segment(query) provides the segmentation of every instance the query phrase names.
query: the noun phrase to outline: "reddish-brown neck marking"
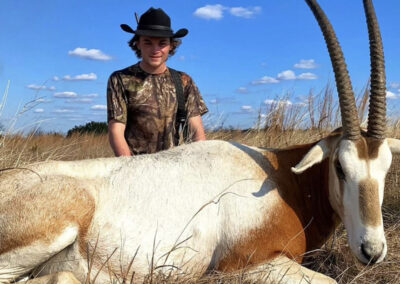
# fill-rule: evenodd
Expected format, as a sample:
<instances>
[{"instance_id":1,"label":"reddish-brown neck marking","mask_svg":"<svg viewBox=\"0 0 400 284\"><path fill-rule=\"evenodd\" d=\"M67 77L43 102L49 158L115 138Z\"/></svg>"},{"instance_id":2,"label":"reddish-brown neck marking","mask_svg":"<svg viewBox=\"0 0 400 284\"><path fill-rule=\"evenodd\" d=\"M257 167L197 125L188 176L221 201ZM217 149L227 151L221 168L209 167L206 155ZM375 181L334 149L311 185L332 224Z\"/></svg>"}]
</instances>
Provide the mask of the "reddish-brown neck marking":
<instances>
[{"instance_id":1,"label":"reddish-brown neck marking","mask_svg":"<svg viewBox=\"0 0 400 284\"><path fill-rule=\"evenodd\" d=\"M268 193L277 197L279 201L274 208L266 208L266 221L251 231L230 248L228 248L228 252L217 265L217 269L225 271L232 271L246 267L263 263L277 256L282 254L301 262L305 252L321 246L329 237L338 223L338 219L329 202L328 178L329 174L328 159L299 175L293 174L290 168L296 165L314 144L310 144L272 152L266 151L264 155L269 164L268 179L272 179L280 187Z\"/></svg>"}]
</instances>

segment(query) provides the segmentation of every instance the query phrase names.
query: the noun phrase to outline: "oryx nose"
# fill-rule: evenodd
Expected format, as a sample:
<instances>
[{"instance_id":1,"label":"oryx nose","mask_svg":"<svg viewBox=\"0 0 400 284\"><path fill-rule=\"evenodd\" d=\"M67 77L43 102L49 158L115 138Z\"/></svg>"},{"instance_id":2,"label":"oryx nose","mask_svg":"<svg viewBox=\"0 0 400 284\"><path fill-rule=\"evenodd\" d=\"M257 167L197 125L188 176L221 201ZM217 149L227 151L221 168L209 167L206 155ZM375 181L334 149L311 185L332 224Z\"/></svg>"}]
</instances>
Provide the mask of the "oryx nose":
<instances>
[{"instance_id":1,"label":"oryx nose","mask_svg":"<svg viewBox=\"0 0 400 284\"><path fill-rule=\"evenodd\" d=\"M384 244L383 242L377 243L379 244L374 243L370 243L369 242L361 244L361 251L363 255L368 261L369 264L373 264L376 263L381 256L383 252L384 248Z\"/></svg>"}]
</instances>

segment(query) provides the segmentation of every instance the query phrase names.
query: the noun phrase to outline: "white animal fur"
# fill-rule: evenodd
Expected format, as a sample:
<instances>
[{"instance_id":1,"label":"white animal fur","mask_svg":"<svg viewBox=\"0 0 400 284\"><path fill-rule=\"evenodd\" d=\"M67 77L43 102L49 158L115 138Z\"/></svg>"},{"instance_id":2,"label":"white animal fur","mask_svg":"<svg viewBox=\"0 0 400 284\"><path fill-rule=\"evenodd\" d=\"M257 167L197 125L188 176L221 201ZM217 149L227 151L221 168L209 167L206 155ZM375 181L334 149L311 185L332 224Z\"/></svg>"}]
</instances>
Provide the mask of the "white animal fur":
<instances>
[{"instance_id":1,"label":"white animal fur","mask_svg":"<svg viewBox=\"0 0 400 284\"><path fill-rule=\"evenodd\" d=\"M193 146L161 153L153 156L145 156L125 161L125 167L118 166L114 169L110 169L104 178L108 185L97 193L96 212L90 232L93 246L99 233L99 254L110 255L113 249L123 244L124 262L128 263L138 248L138 254L135 260L134 266L137 273L149 273L148 265L154 251L155 266L164 265L165 257L162 256L172 250L166 264L179 267L193 259L189 265L195 269L194 273L202 273L210 264L216 245L227 246L251 228L257 226L266 216L262 215L262 206L272 206L275 201L272 195L265 203L253 197L257 189L262 188L265 192L269 191L272 185L263 185L266 174L255 176L253 172L263 171L254 161L249 164L237 164L241 160L246 160L246 153L226 142L210 141L203 143L197 143ZM190 247L190 250L174 249L175 245L189 238L181 246ZM200 250L202 257L193 258ZM111 163L121 159L110 159ZM157 246L153 249L154 238ZM60 170L69 171L61 166ZM105 164L103 159L99 164Z\"/></svg>"},{"instance_id":2,"label":"white animal fur","mask_svg":"<svg viewBox=\"0 0 400 284\"><path fill-rule=\"evenodd\" d=\"M261 149L222 141L205 141L188 145L153 155L147 155L128 158L114 158L69 162L51 162L33 166L35 173L24 171L4 174L0 182L3 200L15 198L24 191L38 190L39 185L68 183L76 187L83 187L94 200L96 209L86 238L92 251L96 245L94 272L117 249L109 261L109 265L116 269L121 266L126 267L137 251L132 268L139 277L149 273L152 259L154 267L163 267L156 270L168 271L173 267L180 267L181 271L201 275L207 270L214 268L232 246L249 232L262 224L272 222L275 209L282 202L275 188L279 187L268 174L274 172L276 166L265 159L265 153L274 153L274 150ZM77 234L75 233L64 241L57 241L60 253L43 264L43 258L37 258L25 270L10 274L8 278L12 279L35 267L40 275L65 270L72 270L81 281L85 279L87 271L87 261L77 245L68 246ZM48 258L55 253L31 243L28 247L15 250L11 253L22 255L20 251L35 251L45 249L41 255L48 254ZM329 156L337 141L324 148L325 156ZM109 274L101 273L98 278L100 283L109 281ZM19 262L8 258L7 253L1 256L4 262L7 258L15 267ZM305 155L307 163L315 164L309 155ZM320 162L320 155L313 155ZM58 239L65 239L62 232ZM333 173L330 179L337 179ZM323 275L315 274L319 277L326 279ZM379 163L376 170L382 167ZM383 171L388 170L385 165ZM354 203L350 207L355 208Z\"/></svg>"}]
</instances>

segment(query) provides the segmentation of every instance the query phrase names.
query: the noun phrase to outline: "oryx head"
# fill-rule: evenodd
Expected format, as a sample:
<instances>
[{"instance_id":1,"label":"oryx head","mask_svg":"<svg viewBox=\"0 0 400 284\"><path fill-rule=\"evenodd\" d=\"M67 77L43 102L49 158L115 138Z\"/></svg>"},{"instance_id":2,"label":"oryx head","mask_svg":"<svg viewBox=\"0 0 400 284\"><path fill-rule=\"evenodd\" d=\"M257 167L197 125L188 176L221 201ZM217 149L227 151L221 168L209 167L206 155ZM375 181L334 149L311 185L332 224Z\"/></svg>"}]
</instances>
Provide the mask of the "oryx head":
<instances>
[{"instance_id":1,"label":"oryx head","mask_svg":"<svg viewBox=\"0 0 400 284\"><path fill-rule=\"evenodd\" d=\"M375 263L383 260L387 252L387 248L382 219L381 207L383 199L385 178L391 164L392 152L400 152L400 140L385 138L386 122L386 97L384 59L380 33L375 13L371 0L363 0L365 12L367 20L370 46L371 74L371 84L369 103L368 126L366 132L360 130L360 125L357 113L353 91L343 55L335 34L326 16L315 0L306 0L318 22L326 42L334 71L342 119L342 133L338 135L332 135L322 140L314 146L293 170L296 173L300 173L324 159L329 158L330 175L329 180L329 197L333 208L341 218L347 231L349 244L353 252L362 263Z\"/></svg>"}]
</instances>

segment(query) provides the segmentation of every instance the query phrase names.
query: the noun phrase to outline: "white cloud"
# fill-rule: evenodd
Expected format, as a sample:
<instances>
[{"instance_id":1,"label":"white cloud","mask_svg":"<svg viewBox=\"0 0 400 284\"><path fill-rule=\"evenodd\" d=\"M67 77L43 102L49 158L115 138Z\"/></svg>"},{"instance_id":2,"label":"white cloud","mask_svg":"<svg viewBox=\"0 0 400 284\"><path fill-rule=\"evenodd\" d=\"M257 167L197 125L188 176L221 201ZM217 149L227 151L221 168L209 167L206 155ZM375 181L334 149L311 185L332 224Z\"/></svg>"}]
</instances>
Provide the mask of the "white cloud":
<instances>
[{"instance_id":1,"label":"white cloud","mask_svg":"<svg viewBox=\"0 0 400 284\"><path fill-rule=\"evenodd\" d=\"M279 83L279 80L276 79L272 77L266 76L263 77L257 80L252 81L251 84L254 85L266 84L273 83Z\"/></svg>"},{"instance_id":2,"label":"white cloud","mask_svg":"<svg viewBox=\"0 0 400 284\"><path fill-rule=\"evenodd\" d=\"M74 92L67 91L65 92L58 92L53 94L54 97L59 98L72 98L77 97L77 94Z\"/></svg>"},{"instance_id":3,"label":"white cloud","mask_svg":"<svg viewBox=\"0 0 400 284\"><path fill-rule=\"evenodd\" d=\"M81 57L83 58L95 60L99 60L104 61L113 59L108 55L102 52L101 50L97 49L90 49L78 47L71 51L68 51L68 55Z\"/></svg>"},{"instance_id":4,"label":"white cloud","mask_svg":"<svg viewBox=\"0 0 400 284\"><path fill-rule=\"evenodd\" d=\"M57 76L53 76L52 80L54 81L58 81L61 79Z\"/></svg>"},{"instance_id":5,"label":"white cloud","mask_svg":"<svg viewBox=\"0 0 400 284\"><path fill-rule=\"evenodd\" d=\"M312 80L317 79L317 75L309 72L305 72L307 73L302 73L296 77L298 78L296 79L303 80Z\"/></svg>"},{"instance_id":6,"label":"white cloud","mask_svg":"<svg viewBox=\"0 0 400 284\"><path fill-rule=\"evenodd\" d=\"M238 103L236 99L236 96L233 96L229 97L216 97L212 99L209 100L209 103L212 104L217 104L221 103L225 105L228 104L234 104Z\"/></svg>"},{"instance_id":7,"label":"white cloud","mask_svg":"<svg viewBox=\"0 0 400 284\"><path fill-rule=\"evenodd\" d=\"M215 4L217 5L208 5L198 8L194 13L194 15L200 18L209 19L219 20L220 19L223 17L223 11L225 8L225 7L219 4Z\"/></svg>"},{"instance_id":8,"label":"white cloud","mask_svg":"<svg viewBox=\"0 0 400 284\"><path fill-rule=\"evenodd\" d=\"M35 90L42 90L46 89L46 86L43 85L41 86L33 84L29 84L31 85L27 85L27 88Z\"/></svg>"},{"instance_id":9,"label":"white cloud","mask_svg":"<svg viewBox=\"0 0 400 284\"><path fill-rule=\"evenodd\" d=\"M266 99L265 101L264 99L264 104L269 105L273 104L284 105L292 105L292 102L288 100L280 100Z\"/></svg>"},{"instance_id":10,"label":"white cloud","mask_svg":"<svg viewBox=\"0 0 400 284\"><path fill-rule=\"evenodd\" d=\"M304 107L308 105L307 103L303 102L298 102L294 104L297 106Z\"/></svg>"},{"instance_id":11,"label":"white cloud","mask_svg":"<svg viewBox=\"0 0 400 284\"><path fill-rule=\"evenodd\" d=\"M394 92L386 91L386 97L390 99L393 99L397 98L396 94L392 93Z\"/></svg>"},{"instance_id":12,"label":"white cloud","mask_svg":"<svg viewBox=\"0 0 400 284\"><path fill-rule=\"evenodd\" d=\"M253 7L246 7L248 8L240 7L233 7L229 9L230 14L237 17L247 18L251 18L256 14L260 13L261 11L261 7L257 6Z\"/></svg>"},{"instance_id":13,"label":"white cloud","mask_svg":"<svg viewBox=\"0 0 400 284\"><path fill-rule=\"evenodd\" d=\"M48 87L44 85L40 85L30 84L26 86L28 88L34 90L45 90L54 91L56 88L54 86L50 86Z\"/></svg>"},{"instance_id":14,"label":"white cloud","mask_svg":"<svg viewBox=\"0 0 400 284\"><path fill-rule=\"evenodd\" d=\"M105 115L105 113L101 112L95 112L91 113L91 115L96 116L104 117Z\"/></svg>"},{"instance_id":15,"label":"white cloud","mask_svg":"<svg viewBox=\"0 0 400 284\"><path fill-rule=\"evenodd\" d=\"M286 70L277 74L277 79L280 80L310 80L317 79L317 75L316 75L313 73L308 72L304 73L299 74L301 75L296 76L296 74L291 70Z\"/></svg>"},{"instance_id":16,"label":"white cloud","mask_svg":"<svg viewBox=\"0 0 400 284\"><path fill-rule=\"evenodd\" d=\"M294 64L294 68L308 69L312 69L317 68L317 64L315 63L314 59L301 59L299 63Z\"/></svg>"},{"instance_id":17,"label":"white cloud","mask_svg":"<svg viewBox=\"0 0 400 284\"><path fill-rule=\"evenodd\" d=\"M389 88L394 88L395 89L400 88L400 82L392 82L389 84Z\"/></svg>"},{"instance_id":18,"label":"white cloud","mask_svg":"<svg viewBox=\"0 0 400 284\"><path fill-rule=\"evenodd\" d=\"M296 76L295 72L291 70L285 70L277 74L276 78L267 76L265 76L257 80L252 81L251 83L252 85L256 85L274 83L279 83L280 81L289 80L310 80L317 79L317 75L313 73L308 72L304 73L299 74L301 75Z\"/></svg>"},{"instance_id":19,"label":"white cloud","mask_svg":"<svg viewBox=\"0 0 400 284\"><path fill-rule=\"evenodd\" d=\"M276 100L269 99L265 99L267 100L264 100L264 104L273 104L277 102Z\"/></svg>"},{"instance_id":20,"label":"white cloud","mask_svg":"<svg viewBox=\"0 0 400 284\"><path fill-rule=\"evenodd\" d=\"M57 109L53 111L56 113L72 113L75 111L68 109Z\"/></svg>"},{"instance_id":21,"label":"white cloud","mask_svg":"<svg viewBox=\"0 0 400 284\"><path fill-rule=\"evenodd\" d=\"M252 112L253 110L252 106L246 105L242 105L241 108L242 111L247 112Z\"/></svg>"},{"instance_id":22,"label":"white cloud","mask_svg":"<svg viewBox=\"0 0 400 284\"><path fill-rule=\"evenodd\" d=\"M177 59L181 61L184 61L185 60L185 56L181 55L182 56L178 56Z\"/></svg>"},{"instance_id":23,"label":"white cloud","mask_svg":"<svg viewBox=\"0 0 400 284\"><path fill-rule=\"evenodd\" d=\"M292 80L296 79L296 77L295 73L291 70L286 70L284 71L283 71L279 73L278 72L277 79L280 80Z\"/></svg>"},{"instance_id":24,"label":"white cloud","mask_svg":"<svg viewBox=\"0 0 400 284\"><path fill-rule=\"evenodd\" d=\"M44 111L44 109L42 108L38 108L33 111L36 113L43 113Z\"/></svg>"},{"instance_id":25,"label":"white cloud","mask_svg":"<svg viewBox=\"0 0 400 284\"><path fill-rule=\"evenodd\" d=\"M39 98L35 100L36 102L41 103L47 103L51 102L51 100L43 98Z\"/></svg>"},{"instance_id":26,"label":"white cloud","mask_svg":"<svg viewBox=\"0 0 400 284\"><path fill-rule=\"evenodd\" d=\"M84 97L95 98L93 97L98 97L98 94L96 93L90 93L92 94L83 95Z\"/></svg>"},{"instance_id":27,"label":"white cloud","mask_svg":"<svg viewBox=\"0 0 400 284\"><path fill-rule=\"evenodd\" d=\"M227 7L220 4L213 5L206 5L195 10L193 14L197 17L205 19L221 20L224 16L224 10L228 10L231 15L236 17L247 18L252 18L256 14L261 12L261 6L247 7Z\"/></svg>"},{"instance_id":28,"label":"white cloud","mask_svg":"<svg viewBox=\"0 0 400 284\"><path fill-rule=\"evenodd\" d=\"M69 99L65 101L68 103L89 103L93 102L93 99L91 98L77 98L73 99Z\"/></svg>"},{"instance_id":29,"label":"white cloud","mask_svg":"<svg viewBox=\"0 0 400 284\"><path fill-rule=\"evenodd\" d=\"M240 87L236 89L236 92L241 94L245 94L249 93L248 89L245 87Z\"/></svg>"},{"instance_id":30,"label":"white cloud","mask_svg":"<svg viewBox=\"0 0 400 284\"><path fill-rule=\"evenodd\" d=\"M71 77L70 75L66 75L61 79L68 81L74 81L91 80L95 80L97 79L97 75L94 73L90 73L88 74L82 74Z\"/></svg>"},{"instance_id":31,"label":"white cloud","mask_svg":"<svg viewBox=\"0 0 400 284\"><path fill-rule=\"evenodd\" d=\"M93 110L107 110L107 106L105 105L94 105L90 108Z\"/></svg>"}]
</instances>

